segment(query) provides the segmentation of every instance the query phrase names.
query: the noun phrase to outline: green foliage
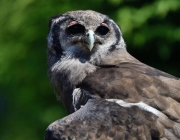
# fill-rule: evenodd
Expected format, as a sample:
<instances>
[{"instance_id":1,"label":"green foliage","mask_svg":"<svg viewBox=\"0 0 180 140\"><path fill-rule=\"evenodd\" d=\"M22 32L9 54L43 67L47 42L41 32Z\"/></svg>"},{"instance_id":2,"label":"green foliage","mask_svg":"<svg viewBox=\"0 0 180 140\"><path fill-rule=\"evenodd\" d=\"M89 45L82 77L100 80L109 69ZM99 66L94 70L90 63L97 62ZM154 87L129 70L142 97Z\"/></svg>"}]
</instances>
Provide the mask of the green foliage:
<instances>
[{"instance_id":1,"label":"green foliage","mask_svg":"<svg viewBox=\"0 0 180 140\"><path fill-rule=\"evenodd\" d=\"M75 0L77 1L69 0L36 1L34 0L0 0L0 7L1 10L0 15L0 80L0 130L1 132L0 139L5 140L13 139L14 140L36 140L43 139L45 130L50 123L66 115L64 107L56 98L54 94L53 89L49 82L47 75L46 56L46 36L48 32L48 21L51 16L71 10L86 9L91 9L108 15L116 21L121 27L129 52L141 61L159 69L180 77L180 69L179 65L180 55L180 22L179 18L180 14L180 4L179 0L153 0L149 1L131 0L93 0L89 1Z\"/></svg>"}]
</instances>

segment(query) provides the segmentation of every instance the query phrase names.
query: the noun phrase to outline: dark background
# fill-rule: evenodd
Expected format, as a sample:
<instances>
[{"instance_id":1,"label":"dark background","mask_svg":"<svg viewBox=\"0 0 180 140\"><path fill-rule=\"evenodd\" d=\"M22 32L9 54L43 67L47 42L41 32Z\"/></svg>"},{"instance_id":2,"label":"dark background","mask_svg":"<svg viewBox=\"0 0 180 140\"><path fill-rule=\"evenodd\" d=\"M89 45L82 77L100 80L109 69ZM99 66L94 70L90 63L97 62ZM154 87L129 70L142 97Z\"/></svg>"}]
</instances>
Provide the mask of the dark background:
<instances>
[{"instance_id":1,"label":"dark background","mask_svg":"<svg viewBox=\"0 0 180 140\"><path fill-rule=\"evenodd\" d=\"M180 77L180 0L151 0L147 1L143 0L90 0L46 0L1 0L0 3L0 140L37 140L44 139L45 130L50 123L66 115L64 108L56 98L47 76L46 51L46 38L48 31L48 21L51 16L71 10L86 9L91 9L108 15L120 25L123 33L124 38L127 44L127 48L130 53L141 61L147 64L162 70L175 76Z\"/></svg>"}]
</instances>

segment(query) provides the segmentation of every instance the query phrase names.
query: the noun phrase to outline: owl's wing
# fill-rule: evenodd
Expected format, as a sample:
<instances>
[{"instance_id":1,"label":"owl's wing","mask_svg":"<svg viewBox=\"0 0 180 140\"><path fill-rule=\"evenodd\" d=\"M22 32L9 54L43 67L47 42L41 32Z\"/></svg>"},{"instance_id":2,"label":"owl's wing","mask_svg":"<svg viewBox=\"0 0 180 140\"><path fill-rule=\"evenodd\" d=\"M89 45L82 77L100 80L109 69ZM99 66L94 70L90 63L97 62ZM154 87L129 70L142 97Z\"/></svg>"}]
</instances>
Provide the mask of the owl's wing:
<instances>
[{"instance_id":1,"label":"owl's wing","mask_svg":"<svg viewBox=\"0 0 180 140\"><path fill-rule=\"evenodd\" d=\"M168 119L165 115L158 111L153 109L153 111L161 115L156 115L148 111L148 110L144 104L131 104L126 103L121 100L117 101L108 101L101 99L90 99L85 106L80 109L72 114L54 122L47 128L46 133L45 140L156 140L160 139L161 140L178 140L180 137L179 131L180 125ZM119 103L120 105L116 104Z\"/></svg>"},{"instance_id":2,"label":"owl's wing","mask_svg":"<svg viewBox=\"0 0 180 140\"><path fill-rule=\"evenodd\" d=\"M134 103L142 102L162 112L175 122L180 122L180 80L177 78L168 74L155 69L141 63L133 63L127 62L129 63L122 63L114 67L100 67L97 71L86 77L78 87L82 90L87 92L89 94L106 99L121 99L125 101L125 102Z\"/></svg>"}]
</instances>

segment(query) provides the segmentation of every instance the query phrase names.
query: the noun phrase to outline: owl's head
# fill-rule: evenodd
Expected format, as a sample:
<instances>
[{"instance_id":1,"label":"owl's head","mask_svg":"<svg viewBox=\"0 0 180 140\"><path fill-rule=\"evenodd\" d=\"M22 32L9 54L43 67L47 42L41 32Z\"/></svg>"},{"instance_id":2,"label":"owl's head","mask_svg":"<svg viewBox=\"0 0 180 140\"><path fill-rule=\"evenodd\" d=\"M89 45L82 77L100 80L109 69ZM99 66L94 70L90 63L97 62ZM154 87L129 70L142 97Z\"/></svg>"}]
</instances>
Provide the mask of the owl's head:
<instances>
[{"instance_id":1,"label":"owl's head","mask_svg":"<svg viewBox=\"0 0 180 140\"><path fill-rule=\"evenodd\" d=\"M81 11L73 11L69 12L53 17L50 21L50 28L48 36L48 53L51 57L51 59L54 58L58 59L62 57L63 56L72 57L80 59L82 61L88 61L92 63L98 63L95 61L98 61L104 57L109 53L116 50L116 49L120 49L125 48L125 44L119 27L114 21L107 16L94 11L88 10L84 11L80 10Z\"/></svg>"}]
</instances>

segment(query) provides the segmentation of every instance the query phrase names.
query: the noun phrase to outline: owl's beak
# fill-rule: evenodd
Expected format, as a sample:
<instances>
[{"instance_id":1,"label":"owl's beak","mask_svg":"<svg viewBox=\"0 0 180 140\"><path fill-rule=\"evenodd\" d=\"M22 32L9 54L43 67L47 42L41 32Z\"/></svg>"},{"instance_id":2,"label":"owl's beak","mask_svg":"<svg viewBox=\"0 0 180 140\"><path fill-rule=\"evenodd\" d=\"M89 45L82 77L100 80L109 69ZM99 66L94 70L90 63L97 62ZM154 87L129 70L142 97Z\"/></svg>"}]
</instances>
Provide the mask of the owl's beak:
<instances>
[{"instance_id":1,"label":"owl's beak","mask_svg":"<svg viewBox=\"0 0 180 140\"><path fill-rule=\"evenodd\" d=\"M89 30L86 34L86 39L88 46L87 44L87 48L91 51L94 45L95 40L94 36L94 32L91 30Z\"/></svg>"}]
</instances>

